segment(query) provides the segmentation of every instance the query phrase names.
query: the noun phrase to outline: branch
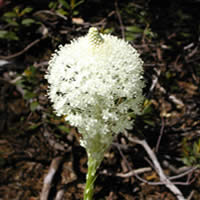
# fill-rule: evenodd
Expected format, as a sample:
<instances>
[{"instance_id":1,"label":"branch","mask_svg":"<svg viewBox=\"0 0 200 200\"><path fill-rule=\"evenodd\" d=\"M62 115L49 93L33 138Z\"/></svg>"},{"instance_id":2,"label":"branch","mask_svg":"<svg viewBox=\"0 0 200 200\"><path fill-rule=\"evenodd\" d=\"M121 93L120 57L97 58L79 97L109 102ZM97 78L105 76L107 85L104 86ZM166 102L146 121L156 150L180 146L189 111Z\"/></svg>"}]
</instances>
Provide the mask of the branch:
<instances>
[{"instance_id":1,"label":"branch","mask_svg":"<svg viewBox=\"0 0 200 200\"><path fill-rule=\"evenodd\" d=\"M39 15L43 13L52 15L57 16L64 19L64 20L68 20L69 19L65 16L59 13L50 11L51 10L40 10L36 12L35 11L34 16L35 16Z\"/></svg>"},{"instance_id":2,"label":"branch","mask_svg":"<svg viewBox=\"0 0 200 200\"><path fill-rule=\"evenodd\" d=\"M35 40L25 47L25 48L18 52L11 55L5 56L0 56L0 59L8 60L16 57L21 55L27 51L32 47L38 43L42 40L46 38L47 36L48 35L44 35L44 36L40 38Z\"/></svg>"},{"instance_id":3,"label":"branch","mask_svg":"<svg viewBox=\"0 0 200 200\"><path fill-rule=\"evenodd\" d=\"M164 127L165 125L163 117L161 117L161 125L160 134L158 138L156 146L156 151L155 149L156 153L158 152L161 140L162 137L164 132Z\"/></svg>"},{"instance_id":4,"label":"branch","mask_svg":"<svg viewBox=\"0 0 200 200\"><path fill-rule=\"evenodd\" d=\"M53 180L55 174L58 169L63 158L61 157L57 157L53 159L50 166L48 173L44 179L44 183L40 197L40 200L48 200L49 193L51 188L51 184Z\"/></svg>"},{"instance_id":5,"label":"branch","mask_svg":"<svg viewBox=\"0 0 200 200\"><path fill-rule=\"evenodd\" d=\"M59 151L63 151L67 152L65 151L70 151L71 149L71 147L64 143L62 144L56 141L56 140L53 136L53 135L49 133L47 129L45 129L43 133L44 136L47 140L50 146L54 148L54 149Z\"/></svg>"},{"instance_id":6,"label":"branch","mask_svg":"<svg viewBox=\"0 0 200 200\"><path fill-rule=\"evenodd\" d=\"M161 181L164 183L165 183L166 187L176 196L178 200L185 200L185 199L183 195L179 189L167 178L163 171L157 158L155 154L151 149L145 140L140 140L136 138L129 138L131 137L127 138L132 142L142 145L145 150L151 159L155 167L155 169L159 176Z\"/></svg>"},{"instance_id":7,"label":"branch","mask_svg":"<svg viewBox=\"0 0 200 200\"><path fill-rule=\"evenodd\" d=\"M56 195L55 200L62 200L64 195L64 189L62 189L58 191Z\"/></svg>"},{"instance_id":8,"label":"branch","mask_svg":"<svg viewBox=\"0 0 200 200\"><path fill-rule=\"evenodd\" d=\"M132 170L127 173L116 173L116 176L123 178L127 178L133 176L147 172L152 171L152 168L148 167L144 167L146 168L135 169L137 170Z\"/></svg>"},{"instance_id":9,"label":"branch","mask_svg":"<svg viewBox=\"0 0 200 200\"><path fill-rule=\"evenodd\" d=\"M120 26L122 37L124 40L125 38L125 32L124 27L120 13L118 5L118 0L115 0L115 6L116 14L118 18Z\"/></svg>"}]
</instances>

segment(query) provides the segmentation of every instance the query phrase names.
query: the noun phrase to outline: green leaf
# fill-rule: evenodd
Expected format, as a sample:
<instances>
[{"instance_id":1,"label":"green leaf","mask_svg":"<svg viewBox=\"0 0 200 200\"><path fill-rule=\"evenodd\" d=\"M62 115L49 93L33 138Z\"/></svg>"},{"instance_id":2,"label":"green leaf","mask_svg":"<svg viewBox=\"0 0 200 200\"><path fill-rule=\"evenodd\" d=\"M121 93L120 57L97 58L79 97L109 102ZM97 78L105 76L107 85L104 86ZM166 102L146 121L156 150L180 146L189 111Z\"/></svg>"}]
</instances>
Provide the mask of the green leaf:
<instances>
[{"instance_id":1,"label":"green leaf","mask_svg":"<svg viewBox=\"0 0 200 200\"><path fill-rule=\"evenodd\" d=\"M130 117L134 119L136 119L136 114L133 112L131 112L127 115Z\"/></svg>"},{"instance_id":2,"label":"green leaf","mask_svg":"<svg viewBox=\"0 0 200 200\"><path fill-rule=\"evenodd\" d=\"M136 26L128 26L126 29L127 31L135 33L143 33L143 29L140 28Z\"/></svg>"},{"instance_id":3,"label":"green leaf","mask_svg":"<svg viewBox=\"0 0 200 200\"><path fill-rule=\"evenodd\" d=\"M84 0L82 0L78 1L78 2L74 4L73 9L80 5L80 4L84 3Z\"/></svg>"},{"instance_id":4,"label":"green leaf","mask_svg":"<svg viewBox=\"0 0 200 200\"><path fill-rule=\"evenodd\" d=\"M13 32L4 30L0 30L0 39L15 40L19 40L18 36Z\"/></svg>"},{"instance_id":5,"label":"green leaf","mask_svg":"<svg viewBox=\"0 0 200 200\"><path fill-rule=\"evenodd\" d=\"M20 25L19 24L11 18L6 18L5 20L8 24L16 27Z\"/></svg>"},{"instance_id":6,"label":"green leaf","mask_svg":"<svg viewBox=\"0 0 200 200\"><path fill-rule=\"evenodd\" d=\"M107 29L103 29L102 28L101 33L105 34L109 34L113 32L114 32L114 28L105 28Z\"/></svg>"},{"instance_id":7,"label":"green leaf","mask_svg":"<svg viewBox=\"0 0 200 200\"><path fill-rule=\"evenodd\" d=\"M30 65L26 70L25 68L24 74L25 76L31 79L35 77L37 72L37 70L34 66Z\"/></svg>"},{"instance_id":8,"label":"green leaf","mask_svg":"<svg viewBox=\"0 0 200 200\"><path fill-rule=\"evenodd\" d=\"M14 12L8 12L4 13L3 17L5 17L10 18L17 17L17 14Z\"/></svg>"},{"instance_id":9,"label":"green leaf","mask_svg":"<svg viewBox=\"0 0 200 200\"><path fill-rule=\"evenodd\" d=\"M185 165L190 166L191 165L187 158L183 158L182 160Z\"/></svg>"},{"instance_id":10,"label":"green leaf","mask_svg":"<svg viewBox=\"0 0 200 200\"><path fill-rule=\"evenodd\" d=\"M35 97L37 95L33 93L28 91L25 91L24 98L25 100L29 100Z\"/></svg>"},{"instance_id":11,"label":"green leaf","mask_svg":"<svg viewBox=\"0 0 200 200\"><path fill-rule=\"evenodd\" d=\"M29 26L34 23L35 23L35 20L30 18L25 18L27 19L22 20L21 24L26 25L24 26Z\"/></svg>"},{"instance_id":12,"label":"green leaf","mask_svg":"<svg viewBox=\"0 0 200 200\"><path fill-rule=\"evenodd\" d=\"M128 32L128 34L126 31L125 35L125 39L128 41L132 41L136 39L136 36L132 33Z\"/></svg>"},{"instance_id":13,"label":"green leaf","mask_svg":"<svg viewBox=\"0 0 200 200\"><path fill-rule=\"evenodd\" d=\"M62 131L68 133L69 133L70 129L66 126L62 125L59 125L58 128Z\"/></svg>"},{"instance_id":14,"label":"green leaf","mask_svg":"<svg viewBox=\"0 0 200 200\"><path fill-rule=\"evenodd\" d=\"M180 31L180 35L186 38L191 37L191 33L181 32Z\"/></svg>"},{"instance_id":15,"label":"green leaf","mask_svg":"<svg viewBox=\"0 0 200 200\"><path fill-rule=\"evenodd\" d=\"M20 15L22 16L27 13L29 13L34 9L30 7L27 7L21 11Z\"/></svg>"},{"instance_id":16,"label":"green leaf","mask_svg":"<svg viewBox=\"0 0 200 200\"><path fill-rule=\"evenodd\" d=\"M48 6L50 9L56 9L57 5L57 2L50 2Z\"/></svg>"},{"instance_id":17,"label":"green leaf","mask_svg":"<svg viewBox=\"0 0 200 200\"><path fill-rule=\"evenodd\" d=\"M152 112L152 108L151 104L147 105L146 105L143 110L143 115L151 114Z\"/></svg>"},{"instance_id":18,"label":"green leaf","mask_svg":"<svg viewBox=\"0 0 200 200\"><path fill-rule=\"evenodd\" d=\"M155 122L151 120L145 120L147 119L143 120L145 123L149 125L154 127L155 126Z\"/></svg>"},{"instance_id":19,"label":"green leaf","mask_svg":"<svg viewBox=\"0 0 200 200\"><path fill-rule=\"evenodd\" d=\"M73 9L75 5L75 0L70 0L70 5L71 9Z\"/></svg>"},{"instance_id":20,"label":"green leaf","mask_svg":"<svg viewBox=\"0 0 200 200\"><path fill-rule=\"evenodd\" d=\"M149 38L153 38L157 37L157 34L153 32L152 31L150 28L146 28L144 31L144 33L145 35L151 37Z\"/></svg>"},{"instance_id":21,"label":"green leaf","mask_svg":"<svg viewBox=\"0 0 200 200\"><path fill-rule=\"evenodd\" d=\"M66 2L68 1L63 0L59 0L60 4L66 8L66 9L70 10L70 5Z\"/></svg>"},{"instance_id":22,"label":"green leaf","mask_svg":"<svg viewBox=\"0 0 200 200\"><path fill-rule=\"evenodd\" d=\"M4 30L0 30L0 38L6 39L5 38L8 33L8 31Z\"/></svg>"},{"instance_id":23,"label":"green leaf","mask_svg":"<svg viewBox=\"0 0 200 200\"><path fill-rule=\"evenodd\" d=\"M17 6L14 8L13 9L17 16L19 16L19 12L20 10L19 6Z\"/></svg>"},{"instance_id":24,"label":"green leaf","mask_svg":"<svg viewBox=\"0 0 200 200\"><path fill-rule=\"evenodd\" d=\"M61 8L61 9L56 10L56 12L62 15L67 16L69 13Z\"/></svg>"},{"instance_id":25,"label":"green leaf","mask_svg":"<svg viewBox=\"0 0 200 200\"><path fill-rule=\"evenodd\" d=\"M35 101L31 103L30 106L31 111L33 112L38 108L39 104L37 101Z\"/></svg>"},{"instance_id":26,"label":"green leaf","mask_svg":"<svg viewBox=\"0 0 200 200\"><path fill-rule=\"evenodd\" d=\"M15 86L16 85L19 87L24 88L25 86L24 81L21 77L15 82Z\"/></svg>"},{"instance_id":27,"label":"green leaf","mask_svg":"<svg viewBox=\"0 0 200 200\"><path fill-rule=\"evenodd\" d=\"M27 130L33 130L37 128L41 125L41 122L38 123L34 124L33 124L27 128L29 129Z\"/></svg>"},{"instance_id":28,"label":"green leaf","mask_svg":"<svg viewBox=\"0 0 200 200\"><path fill-rule=\"evenodd\" d=\"M73 16L76 16L80 13L76 10L73 11Z\"/></svg>"}]
</instances>

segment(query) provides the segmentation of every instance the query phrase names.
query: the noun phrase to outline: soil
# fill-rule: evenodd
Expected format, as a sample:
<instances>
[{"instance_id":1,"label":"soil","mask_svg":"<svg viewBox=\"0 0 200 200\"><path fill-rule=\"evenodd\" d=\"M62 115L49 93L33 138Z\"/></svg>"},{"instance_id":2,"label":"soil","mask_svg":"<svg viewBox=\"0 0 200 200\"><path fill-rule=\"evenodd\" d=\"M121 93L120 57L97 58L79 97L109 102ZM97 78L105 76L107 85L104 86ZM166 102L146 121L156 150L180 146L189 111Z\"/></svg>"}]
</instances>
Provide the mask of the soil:
<instances>
[{"instance_id":1,"label":"soil","mask_svg":"<svg viewBox=\"0 0 200 200\"><path fill-rule=\"evenodd\" d=\"M44 77L51 54L59 45L67 43L72 39L85 34L90 26L95 26L105 33L110 32L119 37L123 37L139 51L144 62L144 69L146 85L144 92L146 99L144 106L144 114L136 117L134 129L127 134L119 134L114 141L97 172L98 176L95 185L94 199L101 200L175 200L176 196L166 188L164 183L160 184L160 179L154 168L148 155L140 145L130 142L129 138L136 136L147 141L149 145L155 153L166 175L170 177L175 176L189 170L192 166L196 168L180 178L173 180L187 200L200 200L200 171L198 167L200 159L200 64L199 27L200 15L199 11L200 2L196 0L169 1L161 2L157 0L115 1L96 1L87 0L75 9L79 13L74 16L72 10L63 17L55 14L53 8L49 9L47 1L42 1L41 7L36 1L25 2L21 0L16 2L8 1L0 1L1 18L0 25L1 30L15 31L20 39L16 40L0 39L0 59L9 62L0 68L0 200L39 200L44 184L44 180L49 171L52 161L59 157L61 159L52 182L48 200L58 200L56 196L59 191L64 191L63 199L72 200L78 200L83 199L84 184L87 171L87 158L85 150L80 146L79 141L80 136L76 129L65 122L63 118L56 116L46 95L48 87ZM21 25L16 28L3 19L3 14L12 10L17 6L21 8L32 7L33 11L16 20L20 20L31 17L41 23L25 27ZM147 182L140 180L133 174L126 177L121 176L135 169L142 169L147 167L151 169L138 175ZM39 11L49 10L53 13L40 12Z\"/></svg>"}]
</instances>

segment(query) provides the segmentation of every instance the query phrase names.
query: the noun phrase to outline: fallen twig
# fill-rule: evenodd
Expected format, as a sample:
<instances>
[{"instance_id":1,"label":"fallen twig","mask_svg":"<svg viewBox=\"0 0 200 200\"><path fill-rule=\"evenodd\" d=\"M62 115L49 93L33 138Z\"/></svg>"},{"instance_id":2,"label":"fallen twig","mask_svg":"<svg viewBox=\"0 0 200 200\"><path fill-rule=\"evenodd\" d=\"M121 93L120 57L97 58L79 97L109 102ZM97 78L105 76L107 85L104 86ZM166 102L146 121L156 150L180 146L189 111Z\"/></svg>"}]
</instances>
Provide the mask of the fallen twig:
<instances>
[{"instance_id":1,"label":"fallen twig","mask_svg":"<svg viewBox=\"0 0 200 200\"><path fill-rule=\"evenodd\" d=\"M195 192L193 189L190 194L187 199L187 200L191 200Z\"/></svg>"},{"instance_id":2,"label":"fallen twig","mask_svg":"<svg viewBox=\"0 0 200 200\"><path fill-rule=\"evenodd\" d=\"M152 84L150 88L150 92L153 92L154 88L155 88L158 81L158 79L161 73L161 70L159 70L155 68L154 71L155 69L156 75L153 75L152 78ZM147 64L149 65L145 64L146 66L150 66L150 65L154 66L154 64Z\"/></svg>"},{"instance_id":3,"label":"fallen twig","mask_svg":"<svg viewBox=\"0 0 200 200\"><path fill-rule=\"evenodd\" d=\"M177 170L174 166L170 165L166 160L165 162L164 160L163 165L168 168L173 172L177 174L178 175L172 176L168 179L172 180L181 178L187 175L192 173L193 172L198 168L198 166L192 167L182 167L178 169Z\"/></svg>"},{"instance_id":4,"label":"fallen twig","mask_svg":"<svg viewBox=\"0 0 200 200\"><path fill-rule=\"evenodd\" d=\"M160 178L161 182L163 182L170 191L176 196L178 200L185 200L184 196L183 195L179 189L167 178L163 171L157 158L155 154L151 149L145 140L140 140L136 138L132 138L128 137L129 141L142 145L151 159L155 167L155 169L158 174Z\"/></svg>"},{"instance_id":5,"label":"fallen twig","mask_svg":"<svg viewBox=\"0 0 200 200\"><path fill-rule=\"evenodd\" d=\"M57 16L65 20L67 20L69 19L65 16L59 13L48 10L40 10L36 12L35 11L34 16L36 16L44 13L47 14Z\"/></svg>"},{"instance_id":6,"label":"fallen twig","mask_svg":"<svg viewBox=\"0 0 200 200\"><path fill-rule=\"evenodd\" d=\"M148 167L144 167L146 168L135 169L137 170L132 170L127 173L116 173L116 176L124 178L126 178L140 174L147 172L152 171L152 168Z\"/></svg>"},{"instance_id":7,"label":"fallen twig","mask_svg":"<svg viewBox=\"0 0 200 200\"><path fill-rule=\"evenodd\" d=\"M64 189L62 189L58 191L56 195L55 200L62 200L63 198L64 193Z\"/></svg>"},{"instance_id":8,"label":"fallen twig","mask_svg":"<svg viewBox=\"0 0 200 200\"><path fill-rule=\"evenodd\" d=\"M22 50L18 52L11 55L5 56L0 56L0 59L8 60L16 57L21 55L27 51L32 47L42 40L46 38L47 36L48 35L44 35L44 36L40 38L35 40L28 45Z\"/></svg>"},{"instance_id":9,"label":"fallen twig","mask_svg":"<svg viewBox=\"0 0 200 200\"><path fill-rule=\"evenodd\" d=\"M50 146L54 148L55 150L64 151L70 150L70 147L66 144L64 143L62 144L56 141L57 140L53 137L54 136L50 134L47 129L43 132L43 133L44 136L47 140Z\"/></svg>"},{"instance_id":10,"label":"fallen twig","mask_svg":"<svg viewBox=\"0 0 200 200\"><path fill-rule=\"evenodd\" d=\"M61 157L57 157L53 159L50 166L48 173L44 179L44 182L42 190L40 197L40 200L48 200L49 193L51 188L52 182L53 179L55 174L58 169L63 158Z\"/></svg>"},{"instance_id":11,"label":"fallen twig","mask_svg":"<svg viewBox=\"0 0 200 200\"><path fill-rule=\"evenodd\" d=\"M181 99L178 99L175 95L171 94L167 96L170 96L168 97L170 101L171 100L175 105L177 105L178 108L183 108L184 106L184 104ZM161 93L166 94L167 94L167 92L165 88L163 87L158 83L157 82L157 87Z\"/></svg>"},{"instance_id":12,"label":"fallen twig","mask_svg":"<svg viewBox=\"0 0 200 200\"><path fill-rule=\"evenodd\" d=\"M154 151L158 152L161 140L162 137L164 132L164 127L165 125L163 117L161 119L161 127L159 136L157 142L156 146L156 150Z\"/></svg>"},{"instance_id":13,"label":"fallen twig","mask_svg":"<svg viewBox=\"0 0 200 200\"><path fill-rule=\"evenodd\" d=\"M120 26L122 37L124 40L125 38L125 32L124 27L120 13L118 5L118 0L115 0L115 6L116 14L118 18Z\"/></svg>"}]
</instances>

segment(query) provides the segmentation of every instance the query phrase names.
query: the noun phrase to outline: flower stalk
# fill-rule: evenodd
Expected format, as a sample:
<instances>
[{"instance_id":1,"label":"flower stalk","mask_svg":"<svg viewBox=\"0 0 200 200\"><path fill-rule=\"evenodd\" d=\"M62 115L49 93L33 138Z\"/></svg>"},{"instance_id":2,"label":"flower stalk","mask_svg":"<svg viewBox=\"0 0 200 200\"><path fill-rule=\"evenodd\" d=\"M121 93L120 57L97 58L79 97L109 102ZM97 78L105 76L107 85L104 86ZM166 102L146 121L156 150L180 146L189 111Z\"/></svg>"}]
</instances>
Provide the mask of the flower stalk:
<instances>
[{"instance_id":1,"label":"flower stalk","mask_svg":"<svg viewBox=\"0 0 200 200\"><path fill-rule=\"evenodd\" d=\"M94 183L97 177L96 175L96 171L99 166L99 165L96 160L97 159L92 158L92 156L89 156L88 159L88 170L86 178L86 183L84 193L84 200L92 200L93 195L94 191Z\"/></svg>"}]
</instances>

